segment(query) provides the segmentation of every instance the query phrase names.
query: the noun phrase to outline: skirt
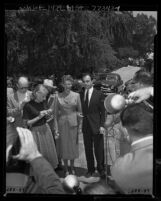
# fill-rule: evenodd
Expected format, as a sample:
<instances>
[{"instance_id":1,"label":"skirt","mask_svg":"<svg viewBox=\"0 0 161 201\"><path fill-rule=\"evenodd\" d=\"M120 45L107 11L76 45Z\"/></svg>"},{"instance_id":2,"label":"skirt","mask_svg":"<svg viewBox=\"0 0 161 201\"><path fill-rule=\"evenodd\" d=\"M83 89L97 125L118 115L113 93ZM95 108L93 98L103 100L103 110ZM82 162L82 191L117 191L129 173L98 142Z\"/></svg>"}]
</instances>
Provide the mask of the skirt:
<instances>
[{"instance_id":1,"label":"skirt","mask_svg":"<svg viewBox=\"0 0 161 201\"><path fill-rule=\"evenodd\" d=\"M57 152L60 158L66 160L73 160L79 157L79 153L78 138L78 127L76 126L69 126L71 125L67 122L69 121L64 121L63 124L63 126L59 125L59 130L60 136L56 141Z\"/></svg>"},{"instance_id":2,"label":"skirt","mask_svg":"<svg viewBox=\"0 0 161 201\"><path fill-rule=\"evenodd\" d=\"M44 124L44 125L33 127L31 129L34 139L37 145L39 151L46 160L50 163L54 170L56 168L58 164L58 160L56 150L54 141L50 128L48 124ZM25 189L25 193L31 193L29 194L37 193L39 188L39 187L34 177L34 172L31 166L30 165L29 171L29 175L27 183Z\"/></svg>"},{"instance_id":3,"label":"skirt","mask_svg":"<svg viewBox=\"0 0 161 201\"><path fill-rule=\"evenodd\" d=\"M53 168L54 170L57 167L58 163L57 153L56 150L54 140L52 134L52 133L48 124L44 124L44 125L33 127L32 126L31 130L39 151L43 156L51 165Z\"/></svg>"}]
</instances>

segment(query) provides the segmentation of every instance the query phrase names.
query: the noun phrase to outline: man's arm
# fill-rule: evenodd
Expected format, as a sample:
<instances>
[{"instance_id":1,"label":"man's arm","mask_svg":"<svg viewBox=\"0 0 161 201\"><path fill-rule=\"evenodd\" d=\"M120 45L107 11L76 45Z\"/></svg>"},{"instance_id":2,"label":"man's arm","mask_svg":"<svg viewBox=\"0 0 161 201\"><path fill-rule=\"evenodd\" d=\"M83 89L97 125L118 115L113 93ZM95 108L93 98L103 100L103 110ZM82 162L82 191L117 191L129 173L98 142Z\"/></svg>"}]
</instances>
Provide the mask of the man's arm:
<instances>
[{"instance_id":1,"label":"man's arm","mask_svg":"<svg viewBox=\"0 0 161 201\"><path fill-rule=\"evenodd\" d=\"M142 88L135 91L129 94L128 98L135 99L136 98L138 99L134 102L139 103L143 101L148 99L149 98L151 97L149 96L154 96L154 88L152 87L145 87L147 88Z\"/></svg>"},{"instance_id":2,"label":"man's arm","mask_svg":"<svg viewBox=\"0 0 161 201\"><path fill-rule=\"evenodd\" d=\"M13 156L13 158L21 160L24 160L29 162L33 168L34 172L34 175L38 186L39 186L48 194L63 194L64 192L63 188L59 179L55 172L51 166L46 160L40 153L37 148L37 146L35 142L32 134L30 130L18 127L17 130L20 140L21 144L21 148L19 154L15 156Z\"/></svg>"},{"instance_id":3,"label":"man's arm","mask_svg":"<svg viewBox=\"0 0 161 201\"><path fill-rule=\"evenodd\" d=\"M38 157L36 158L30 162L30 163L32 167L34 172L34 175L37 185L44 189L46 194L64 194L64 190L63 190L61 182L59 178L48 161L44 158L42 157Z\"/></svg>"},{"instance_id":4,"label":"man's arm","mask_svg":"<svg viewBox=\"0 0 161 201\"><path fill-rule=\"evenodd\" d=\"M11 97L7 96L7 116L10 116L21 115L21 111L19 107L13 107L13 105L12 101L13 97Z\"/></svg>"},{"instance_id":5,"label":"man's arm","mask_svg":"<svg viewBox=\"0 0 161 201\"><path fill-rule=\"evenodd\" d=\"M102 92L100 92L100 105L99 103L100 109L100 127L104 127L105 119L105 113L104 100L104 96Z\"/></svg>"}]
</instances>

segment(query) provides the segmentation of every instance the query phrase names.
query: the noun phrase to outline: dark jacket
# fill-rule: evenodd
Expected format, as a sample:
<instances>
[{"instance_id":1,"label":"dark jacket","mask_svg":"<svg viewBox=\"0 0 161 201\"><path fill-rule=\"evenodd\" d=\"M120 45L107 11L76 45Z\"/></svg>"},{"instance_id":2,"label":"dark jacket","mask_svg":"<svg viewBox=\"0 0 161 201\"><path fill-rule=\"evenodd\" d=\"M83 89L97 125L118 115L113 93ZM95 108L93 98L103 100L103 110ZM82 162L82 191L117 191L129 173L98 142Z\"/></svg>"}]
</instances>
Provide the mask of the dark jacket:
<instances>
[{"instance_id":1,"label":"dark jacket","mask_svg":"<svg viewBox=\"0 0 161 201\"><path fill-rule=\"evenodd\" d=\"M139 142L136 144L131 146L131 151L123 156L123 157L118 158L111 169L111 174L116 183L120 186L125 193L136 194L151 194L152 192L153 180L153 139L146 139L146 140Z\"/></svg>"},{"instance_id":2,"label":"dark jacket","mask_svg":"<svg viewBox=\"0 0 161 201\"><path fill-rule=\"evenodd\" d=\"M88 121L92 130L94 134L98 134L99 130L100 127L104 127L105 117L104 99L104 96L102 92L95 89L93 89L93 91L88 108L85 104L84 99L84 92L83 90L80 94L81 100L82 105L83 119L82 131L84 132L86 128L86 125L87 121Z\"/></svg>"}]
</instances>

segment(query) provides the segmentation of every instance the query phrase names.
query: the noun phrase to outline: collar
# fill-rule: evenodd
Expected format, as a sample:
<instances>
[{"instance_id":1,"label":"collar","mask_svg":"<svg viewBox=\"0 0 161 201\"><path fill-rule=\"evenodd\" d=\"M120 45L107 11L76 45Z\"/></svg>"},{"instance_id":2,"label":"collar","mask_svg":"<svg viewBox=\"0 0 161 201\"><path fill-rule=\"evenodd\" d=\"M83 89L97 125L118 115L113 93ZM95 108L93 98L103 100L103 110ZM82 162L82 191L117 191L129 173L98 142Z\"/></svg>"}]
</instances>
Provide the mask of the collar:
<instances>
[{"instance_id":1,"label":"collar","mask_svg":"<svg viewBox=\"0 0 161 201\"><path fill-rule=\"evenodd\" d=\"M91 93L92 93L94 88L93 89L93 85L89 90L88 88L88 92ZM85 92L86 94L87 90L86 88Z\"/></svg>"},{"instance_id":2,"label":"collar","mask_svg":"<svg viewBox=\"0 0 161 201\"><path fill-rule=\"evenodd\" d=\"M138 143L151 139L153 139L153 136L146 136L148 137L144 137L138 140L134 141L131 145L132 146Z\"/></svg>"}]
</instances>

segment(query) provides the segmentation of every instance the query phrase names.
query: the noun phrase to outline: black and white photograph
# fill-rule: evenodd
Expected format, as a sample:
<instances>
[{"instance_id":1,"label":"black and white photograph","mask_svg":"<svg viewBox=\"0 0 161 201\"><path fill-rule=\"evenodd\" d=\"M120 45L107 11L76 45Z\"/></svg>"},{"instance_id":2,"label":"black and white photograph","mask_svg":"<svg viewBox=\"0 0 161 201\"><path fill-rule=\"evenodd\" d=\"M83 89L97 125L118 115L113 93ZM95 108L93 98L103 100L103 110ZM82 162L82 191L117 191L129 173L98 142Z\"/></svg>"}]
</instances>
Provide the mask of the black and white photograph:
<instances>
[{"instance_id":1,"label":"black and white photograph","mask_svg":"<svg viewBox=\"0 0 161 201\"><path fill-rule=\"evenodd\" d=\"M6 131L5 136L6 142L5 197L23 194L68 195L108 195L115 196L141 195L155 197L154 181L161 164L161 160L155 161L153 148L154 117L154 80L156 67L158 10L151 9L144 10L123 9L119 6L102 5L98 6L92 5L88 7L81 5L40 5L24 5L13 8L6 6L4 14L5 66L7 70L6 77Z\"/></svg>"}]
</instances>

